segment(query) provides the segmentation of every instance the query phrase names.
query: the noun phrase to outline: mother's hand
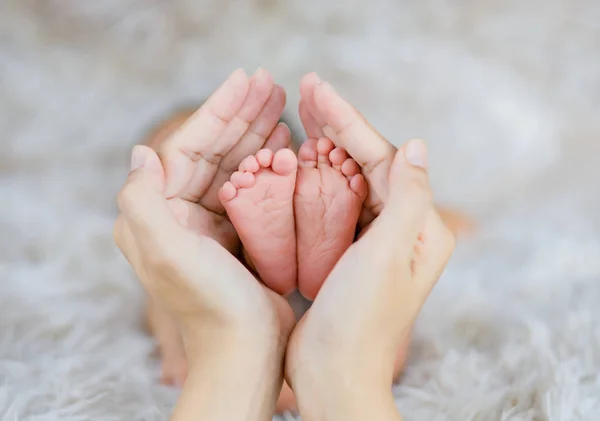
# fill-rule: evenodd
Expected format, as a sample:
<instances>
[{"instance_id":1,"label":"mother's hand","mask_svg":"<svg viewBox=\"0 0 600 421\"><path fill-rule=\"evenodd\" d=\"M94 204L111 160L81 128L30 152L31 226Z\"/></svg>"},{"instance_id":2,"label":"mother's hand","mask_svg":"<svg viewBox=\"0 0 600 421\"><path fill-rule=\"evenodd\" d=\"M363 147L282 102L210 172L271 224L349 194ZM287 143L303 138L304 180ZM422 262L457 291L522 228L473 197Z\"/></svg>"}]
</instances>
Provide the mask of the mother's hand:
<instances>
[{"instance_id":1,"label":"mother's hand","mask_svg":"<svg viewBox=\"0 0 600 421\"><path fill-rule=\"evenodd\" d=\"M354 160L359 164L369 187L369 192L364 204L363 210L359 222L360 228L364 228L380 214L387 200L389 187L388 180L389 171L396 152L397 148L375 130L363 116L349 103L337 93L329 83L321 80L316 73L309 73L303 77L300 83L301 99L299 105L299 112L302 123L309 138L320 138L325 136L331 139L337 147L343 147Z\"/></svg>"},{"instance_id":2,"label":"mother's hand","mask_svg":"<svg viewBox=\"0 0 600 421\"><path fill-rule=\"evenodd\" d=\"M171 314L180 326L189 360L190 373L184 390L190 390L188 383L196 386L193 396L185 392L178 404L182 418L195 412L190 406L200 408L202 414L231 410L224 401L239 392L236 411L245 411L251 420L253 413L270 416L282 381L281 364L287 338L294 324L294 315L284 298L260 284L238 260L213 239L200 235L180 221L185 221L187 208L178 201L166 199L164 170L156 153L146 146L135 146L132 156L132 170L118 198L121 213L114 227L115 241L132 266L147 291L155 301ZM205 387L214 390L209 399L198 392ZM225 384L228 373L235 384ZM259 395L261 384L266 388L263 395ZM227 413L228 419L236 419L231 413ZM221 385L223 401L219 401ZM244 399L250 393L253 398Z\"/></svg>"},{"instance_id":3,"label":"mother's hand","mask_svg":"<svg viewBox=\"0 0 600 421\"><path fill-rule=\"evenodd\" d=\"M398 348L406 341L415 318L428 295L440 276L454 248L454 238L442 222L433 205L427 171L427 153L423 141L412 140L396 153L388 175L390 190L386 206L367 232L346 251L325 282L312 306L293 332L286 356L286 375L296 395L300 412L308 419L348 420L369 418L381 420L398 419L391 393L394 365Z\"/></svg>"}]
</instances>

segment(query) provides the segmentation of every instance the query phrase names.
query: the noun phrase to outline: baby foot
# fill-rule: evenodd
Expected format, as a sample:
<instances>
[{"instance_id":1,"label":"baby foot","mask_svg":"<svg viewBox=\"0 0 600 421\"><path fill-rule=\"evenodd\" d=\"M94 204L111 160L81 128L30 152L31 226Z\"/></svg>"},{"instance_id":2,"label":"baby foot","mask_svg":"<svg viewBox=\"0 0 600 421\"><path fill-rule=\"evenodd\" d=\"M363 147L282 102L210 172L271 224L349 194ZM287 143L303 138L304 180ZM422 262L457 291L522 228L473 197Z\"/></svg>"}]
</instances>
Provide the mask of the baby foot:
<instances>
[{"instance_id":1,"label":"baby foot","mask_svg":"<svg viewBox=\"0 0 600 421\"><path fill-rule=\"evenodd\" d=\"M294 202L294 207L297 229L298 288L307 299L314 300L322 284L339 259L354 240L358 219L360 215L363 203L367 195L367 185L358 165L346 152L343 148L336 148L329 138L308 139L299 150L299 165Z\"/></svg>"},{"instance_id":2,"label":"baby foot","mask_svg":"<svg viewBox=\"0 0 600 421\"><path fill-rule=\"evenodd\" d=\"M281 294L287 294L296 287L296 245L293 200L297 169L297 158L290 149L282 149L276 152L267 149L263 149L243 160L238 170L232 174L230 181L225 183L219 192L219 197L247 252L263 282L270 288Z\"/></svg>"}]
</instances>

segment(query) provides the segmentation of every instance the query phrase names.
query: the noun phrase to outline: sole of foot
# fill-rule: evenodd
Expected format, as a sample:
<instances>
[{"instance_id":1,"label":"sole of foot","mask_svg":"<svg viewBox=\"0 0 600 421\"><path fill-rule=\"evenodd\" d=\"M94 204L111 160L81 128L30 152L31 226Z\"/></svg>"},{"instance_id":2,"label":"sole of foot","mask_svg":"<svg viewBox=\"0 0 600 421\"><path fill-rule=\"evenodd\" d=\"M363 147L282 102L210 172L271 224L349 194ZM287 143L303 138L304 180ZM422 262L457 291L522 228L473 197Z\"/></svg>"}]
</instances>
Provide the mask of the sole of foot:
<instances>
[{"instance_id":1,"label":"sole of foot","mask_svg":"<svg viewBox=\"0 0 600 421\"><path fill-rule=\"evenodd\" d=\"M233 173L229 181L225 183L219 192L219 197L223 205L262 281L271 289L281 294L287 294L296 288L297 271L296 252L296 242L293 201L297 169L297 158L290 149L282 149L276 152L263 148L255 154L244 159L240 165L239 170Z\"/></svg>"},{"instance_id":2,"label":"sole of foot","mask_svg":"<svg viewBox=\"0 0 600 421\"><path fill-rule=\"evenodd\" d=\"M298 154L299 164L294 201L296 224L298 271L298 288L307 299L314 300L321 286L339 259L354 240L358 219L360 215L363 203L367 195L367 185L358 165L346 152L343 148L336 148L329 138L308 139L301 147Z\"/></svg>"}]
</instances>

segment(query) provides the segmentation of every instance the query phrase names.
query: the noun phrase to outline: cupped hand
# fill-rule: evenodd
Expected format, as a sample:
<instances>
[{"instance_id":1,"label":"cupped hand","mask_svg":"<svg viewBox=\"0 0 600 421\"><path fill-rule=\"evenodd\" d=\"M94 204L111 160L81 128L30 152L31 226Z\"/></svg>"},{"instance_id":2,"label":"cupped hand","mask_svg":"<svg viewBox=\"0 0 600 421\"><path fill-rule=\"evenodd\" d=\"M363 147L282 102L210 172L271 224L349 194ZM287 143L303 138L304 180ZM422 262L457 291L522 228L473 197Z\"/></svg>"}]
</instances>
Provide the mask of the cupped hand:
<instances>
[{"instance_id":1,"label":"cupped hand","mask_svg":"<svg viewBox=\"0 0 600 421\"><path fill-rule=\"evenodd\" d=\"M389 191L388 177L391 164L398 149L380 134L351 104L339 95L329 83L320 79L316 73L309 73L300 80L300 89L301 99L299 105L299 113L302 123L309 138L320 138L324 136L330 138L336 146L344 148L348 153L360 166L369 188L369 192L364 204L359 223L359 228L364 229L381 213L387 200Z\"/></svg>"},{"instance_id":2,"label":"cupped hand","mask_svg":"<svg viewBox=\"0 0 600 421\"><path fill-rule=\"evenodd\" d=\"M413 140L397 152L388 170L389 192L385 207L366 233L346 251L325 282L310 310L298 324L291 336L286 356L286 377L294 389L301 414L311 414L310 419L327 418L328 411L345 403L347 410L357 415L364 408L373 408L373 400L386 403L375 407L388 407L394 413L391 395L391 387L397 350L407 338L415 318L429 293L441 274L454 248L454 237L443 224L433 205L427 172L427 154L423 141ZM366 413L362 415L380 419L376 415Z\"/></svg>"},{"instance_id":3,"label":"cupped hand","mask_svg":"<svg viewBox=\"0 0 600 421\"><path fill-rule=\"evenodd\" d=\"M167 199L165 192L165 174L157 154L146 146L135 146L132 156L132 170L118 197L119 206L121 213L115 225L114 232L115 241L132 266L147 291L153 299L173 316L181 328L186 346L209 347L217 341L231 336L242 338L269 347L275 352L283 347L294 322L294 317L291 309L284 298L259 283L254 277L232 254L216 241L201 233L187 222L188 208L181 200ZM189 356L197 354L190 351Z\"/></svg>"},{"instance_id":4,"label":"cupped hand","mask_svg":"<svg viewBox=\"0 0 600 421\"><path fill-rule=\"evenodd\" d=\"M242 160L264 148L275 151L290 146L290 130L285 124L279 123L286 101L286 94L282 87L274 83L272 75L264 69L259 69L249 78L242 69L233 72L226 80L180 128L160 144L158 148L165 175L165 196L177 204L188 227L200 234L213 238L234 254L240 256L240 240L218 196L218 191L238 168Z\"/></svg>"}]
</instances>

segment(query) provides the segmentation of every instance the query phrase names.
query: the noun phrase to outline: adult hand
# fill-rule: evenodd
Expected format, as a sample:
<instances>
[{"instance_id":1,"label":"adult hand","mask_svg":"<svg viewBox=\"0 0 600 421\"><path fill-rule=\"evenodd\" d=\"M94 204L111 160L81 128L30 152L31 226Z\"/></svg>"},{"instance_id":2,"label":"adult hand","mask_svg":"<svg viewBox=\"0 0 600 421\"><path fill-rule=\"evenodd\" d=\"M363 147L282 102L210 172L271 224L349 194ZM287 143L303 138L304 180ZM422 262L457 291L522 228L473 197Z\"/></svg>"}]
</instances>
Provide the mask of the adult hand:
<instances>
[{"instance_id":1,"label":"adult hand","mask_svg":"<svg viewBox=\"0 0 600 421\"><path fill-rule=\"evenodd\" d=\"M397 148L376 131L358 111L337 93L329 83L321 80L316 73L309 73L302 78L300 84L301 99L299 105L299 115L309 138L329 137L336 146L345 148L348 153L360 166L367 182L369 187L369 194L364 203L363 211L359 222L360 228L366 227L382 210L387 199L389 190L388 179L390 167L395 155Z\"/></svg>"},{"instance_id":2,"label":"adult hand","mask_svg":"<svg viewBox=\"0 0 600 421\"><path fill-rule=\"evenodd\" d=\"M189 360L190 372L173 419L201 418L206 419L267 419L272 416L276 398L282 383L281 363L287 338L294 323L293 313L284 298L260 284L234 256L216 241L198 232L196 228L188 223L188 206L180 200L167 199L165 191L165 174L157 154L147 146L135 146L132 156L132 170L118 198L121 213L115 225L114 234L115 240L153 300L171 314L180 326ZM231 396L237 396L236 405L230 405Z\"/></svg>"},{"instance_id":3,"label":"adult hand","mask_svg":"<svg viewBox=\"0 0 600 421\"><path fill-rule=\"evenodd\" d=\"M263 148L275 151L290 144L290 131L284 124L278 124L286 101L285 92L282 87L275 84L272 75L264 69L258 69L250 78L240 69L233 72L195 113L181 114L154 133L149 145L158 152L165 171L165 194L172 206L178 209L180 222L194 232L214 239L236 256L240 258L240 240L218 197L218 190L239 166L243 159ZM177 327L166 312L150 298L148 302L148 313L149 325L157 338L162 360L162 381L167 384L182 385L187 375L188 363Z\"/></svg>"},{"instance_id":4,"label":"adult hand","mask_svg":"<svg viewBox=\"0 0 600 421\"><path fill-rule=\"evenodd\" d=\"M415 319L423 303L441 274L454 248L454 238L442 222L433 205L427 170L427 154L424 143L414 139L398 151L389 167L388 179L390 188L386 206L367 232L347 250L325 282L310 310L296 327L289 342L286 358L286 376L294 391L304 420L398 419L391 392L394 365L398 348L406 340Z\"/></svg>"},{"instance_id":5,"label":"adult hand","mask_svg":"<svg viewBox=\"0 0 600 421\"><path fill-rule=\"evenodd\" d=\"M232 73L227 79L181 127L158 146L165 173L165 196L176 202L186 218L187 225L193 230L216 240L237 256L240 246L240 240L218 197L218 191L238 168L243 159L264 148L276 151L290 145L290 132L286 125L279 122L286 102L285 90L274 83L272 74L261 68L250 78L240 69Z\"/></svg>"},{"instance_id":6,"label":"adult hand","mask_svg":"<svg viewBox=\"0 0 600 421\"><path fill-rule=\"evenodd\" d=\"M309 138L318 138L326 136L333 140L336 146L345 148L351 157L360 165L369 187L369 194L364 203L363 208L359 221L359 228L364 229L377 217L385 205L389 189L387 175L397 149L371 126L367 120L351 105L337 93L329 83L323 81L314 73L309 73L303 77L300 83L301 100L299 106L300 117ZM473 221L467 215L448 209L438 208L438 212L446 226L455 234L472 231L475 225Z\"/></svg>"}]
</instances>

